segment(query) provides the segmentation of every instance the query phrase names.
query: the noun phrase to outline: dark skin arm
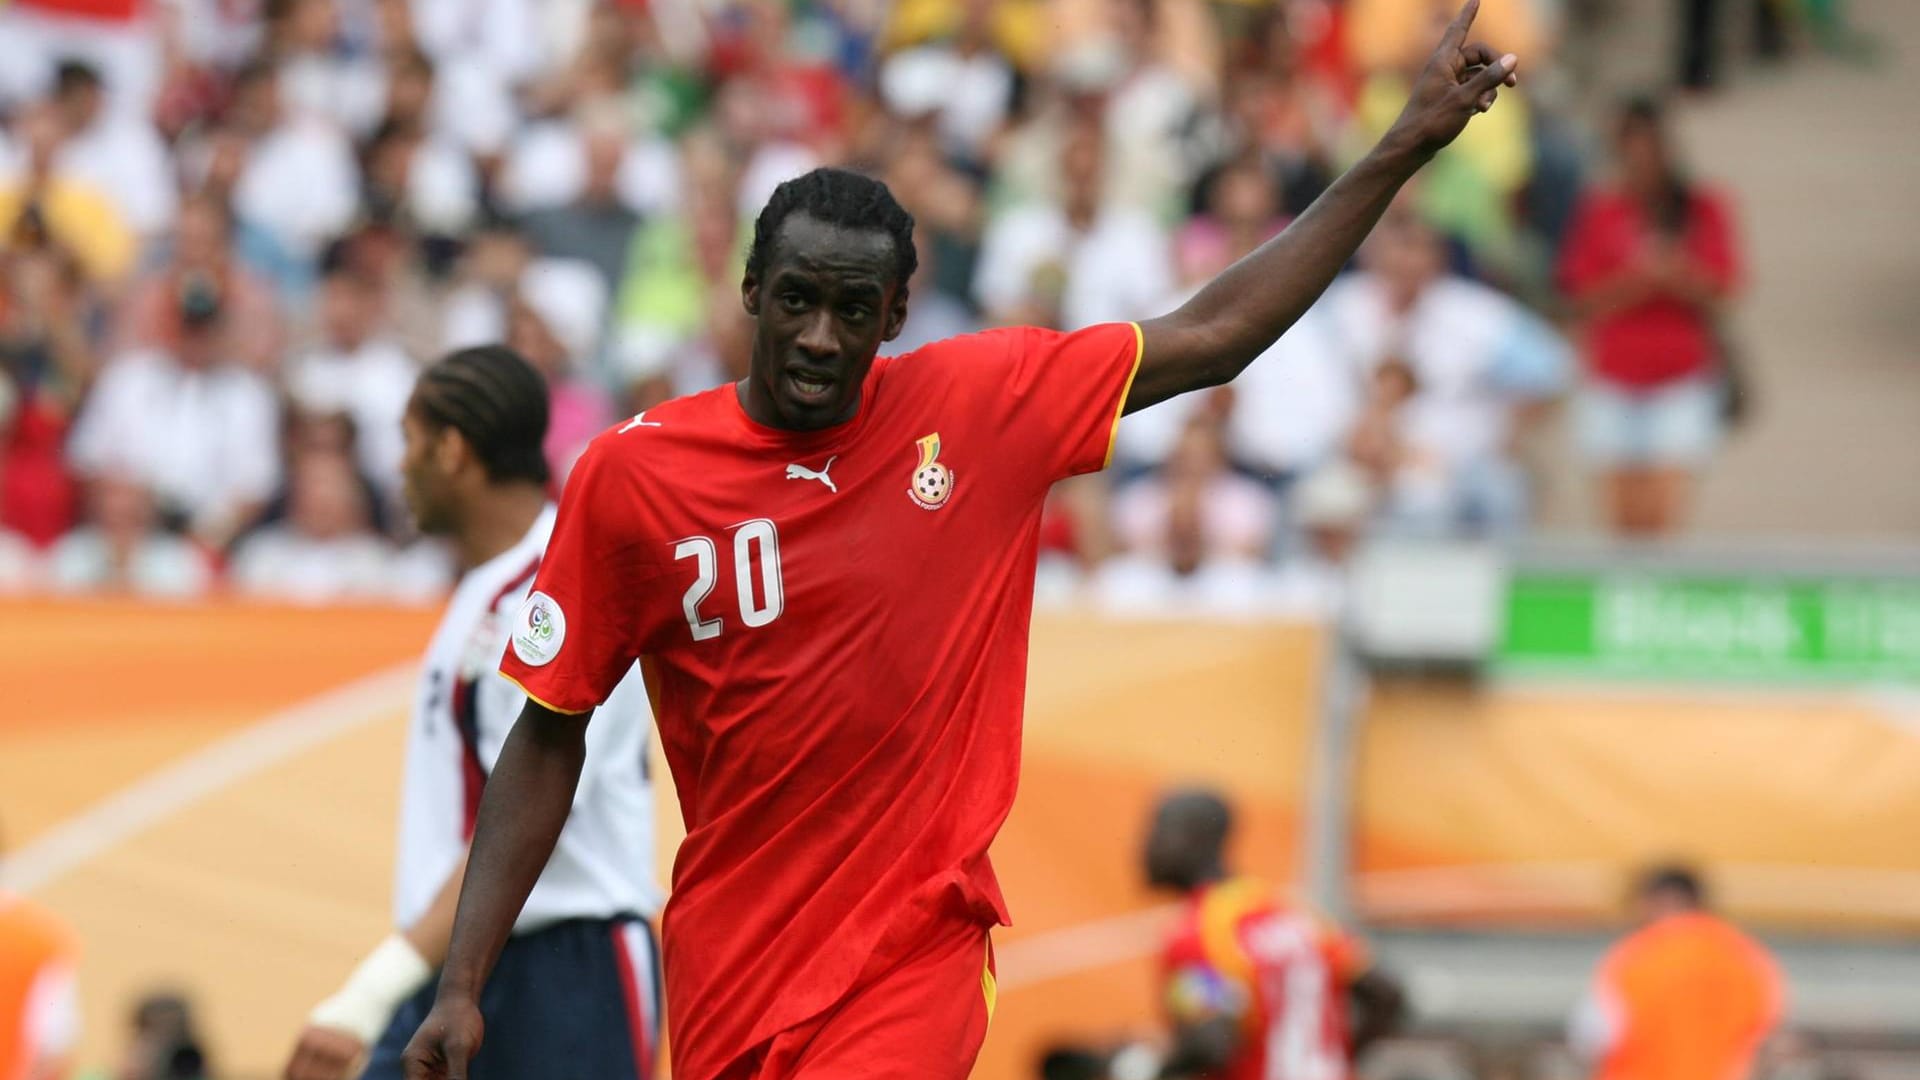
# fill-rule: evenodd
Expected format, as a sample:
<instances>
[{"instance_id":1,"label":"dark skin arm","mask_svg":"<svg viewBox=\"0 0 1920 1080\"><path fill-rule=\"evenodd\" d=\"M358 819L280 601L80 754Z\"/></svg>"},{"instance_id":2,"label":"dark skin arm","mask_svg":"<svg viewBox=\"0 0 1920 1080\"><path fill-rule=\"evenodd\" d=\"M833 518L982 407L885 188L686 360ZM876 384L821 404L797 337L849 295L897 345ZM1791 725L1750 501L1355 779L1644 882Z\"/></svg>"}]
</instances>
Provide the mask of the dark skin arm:
<instances>
[{"instance_id":1,"label":"dark skin arm","mask_svg":"<svg viewBox=\"0 0 1920 1080\"><path fill-rule=\"evenodd\" d=\"M1338 180L1286 230L1220 274L1182 307L1164 317L1142 323L1144 354L1124 409L1130 413L1183 393L1229 382L1272 345L1315 301L1347 263L1407 180L1459 134L1472 116L1491 108L1501 85L1514 85L1516 58L1465 40L1480 0L1467 0L1417 79L1403 112L1374 148Z\"/></svg>"},{"instance_id":2,"label":"dark skin arm","mask_svg":"<svg viewBox=\"0 0 1920 1080\"><path fill-rule=\"evenodd\" d=\"M529 699L506 740L482 796L448 952L434 1007L405 1050L404 1065L407 1080L467 1080L469 1062L484 1035L478 997L530 892L546 864L567 818L586 754L585 735L590 714L559 714Z\"/></svg>"}]
</instances>

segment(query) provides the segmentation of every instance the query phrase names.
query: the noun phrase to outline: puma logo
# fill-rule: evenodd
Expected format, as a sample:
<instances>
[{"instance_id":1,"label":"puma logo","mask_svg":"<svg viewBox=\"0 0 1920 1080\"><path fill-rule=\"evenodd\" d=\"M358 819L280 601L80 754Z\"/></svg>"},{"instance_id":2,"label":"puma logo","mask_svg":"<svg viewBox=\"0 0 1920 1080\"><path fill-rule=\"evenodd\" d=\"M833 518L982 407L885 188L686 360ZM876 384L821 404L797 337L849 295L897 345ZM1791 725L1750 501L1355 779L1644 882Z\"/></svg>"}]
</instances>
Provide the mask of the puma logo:
<instances>
[{"instance_id":1,"label":"puma logo","mask_svg":"<svg viewBox=\"0 0 1920 1080\"><path fill-rule=\"evenodd\" d=\"M830 470L837 459L837 454L829 459L818 472L800 464L788 464L785 475L787 480L816 480L823 484L832 492L837 494L837 487L829 475Z\"/></svg>"},{"instance_id":2,"label":"puma logo","mask_svg":"<svg viewBox=\"0 0 1920 1080\"><path fill-rule=\"evenodd\" d=\"M656 428L664 426L658 422L649 422L644 419L645 413L644 410L628 421L616 434L623 434L637 427L647 427Z\"/></svg>"}]
</instances>

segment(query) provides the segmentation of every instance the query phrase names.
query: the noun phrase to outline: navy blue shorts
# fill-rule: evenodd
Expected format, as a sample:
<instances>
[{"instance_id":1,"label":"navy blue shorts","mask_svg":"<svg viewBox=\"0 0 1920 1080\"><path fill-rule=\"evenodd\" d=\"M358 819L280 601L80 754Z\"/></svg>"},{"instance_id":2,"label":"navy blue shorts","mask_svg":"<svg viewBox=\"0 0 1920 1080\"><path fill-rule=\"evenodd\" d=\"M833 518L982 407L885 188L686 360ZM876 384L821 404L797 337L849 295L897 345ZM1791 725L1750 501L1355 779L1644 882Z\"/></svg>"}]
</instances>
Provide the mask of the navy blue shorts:
<instances>
[{"instance_id":1,"label":"navy blue shorts","mask_svg":"<svg viewBox=\"0 0 1920 1080\"><path fill-rule=\"evenodd\" d=\"M482 1047L471 1064L470 1080L652 1080L657 1071L661 1018L661 977L657 939L646 920L632 918L608 920L570 920L510 939L480 997L485 1029ZM432 983L402 1004L370 1055L362 1080L403 1080L402 1053L431 1008L438 985Z\"/></svg>"}]
</instances>

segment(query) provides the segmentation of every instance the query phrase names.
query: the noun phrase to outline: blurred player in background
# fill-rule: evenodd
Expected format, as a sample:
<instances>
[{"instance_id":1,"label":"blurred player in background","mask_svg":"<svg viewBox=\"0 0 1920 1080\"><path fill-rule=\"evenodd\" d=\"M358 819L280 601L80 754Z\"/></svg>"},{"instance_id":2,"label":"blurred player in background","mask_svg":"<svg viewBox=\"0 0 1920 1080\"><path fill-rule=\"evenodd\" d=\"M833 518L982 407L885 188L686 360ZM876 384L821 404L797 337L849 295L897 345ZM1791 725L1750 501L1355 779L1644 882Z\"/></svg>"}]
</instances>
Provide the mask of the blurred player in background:
<instances>
[{"instance_id":1,"label":"blurred player in background","mask_svg":"<svg viewBox=\"0 0 1920 1080\"><path fill-rule=\"evenodd\" d=\"M120 1065L113 1075L113 1080L203 1080L213 1074L208 1062L191 1001L179 992L163 989L147 993L138 1000L130 1017L130 1039Z\"/></svg>"},{"instance_id":2,"label":"blurred player in background","mask_svg":"<svg viewBox=\"0 0 1920 1080\"><path fill-rule=\"evenodd\" d=\"M62 1080L69 1075L70 1058L79 1036L79 1007L75 975L79 949L77 936L58 916L21 896L0 888L0 1080Z\"/></svg>"},{"instance_id":3,"label":"blurred player in background","mask_svg":"<svg viewBox=\"0 0 1920 1080\"><path fill-rule=\"evenodd\" d=\"M592 714L639 657L645 657L686 826L664 930L675 1080L961 1079L970 1073L996 1002L988 929L1010 919L987 853L1017 789L1028 641L1042 505L1054 482L1106 466L1118 417L1188 391L1227 382L1273 344L1327 286L1407 180L1512 81L1516 58L1465 41L1477 1L1470 0L1419 77L1403 115L1375 148L1290 227L1164 317L1073 332L1015 327L936 343L899 358L875 360L880 346L902 332L916 260L913 219L880 181L826 168L781 184L760 214L741 289L755 332L746 379L649 409L592 442L571 474L547 559L517 620L502 667L530 696L487 788L439 999L406 1053L409 1077L464 1079L483 1032L483 988L522 902L567 820Z\"/></svg>"},{"instance_id":4,"label":"blurred player in background","mask_svg":"<svg viewBox=\"0 0 1920 1080\"><path fill-rule=\"evenodd\" d=\"M541 447L548 427L548 400L542 376L503 346L453 352L420 376L404 417L404 497L423 532L449 538L465 570L427 653L409 737L396 872L394 933L373 951L339 991L315 1008L285 1070L286 1080L338 1080L365 1056L369 1080L398 1080L402 1047L431 1006L433 971L445 957L481 791L525 699L495 668L553 529L555 510L548 498L549 468ZM649 922L660 901L653 877L653 821L646 757L649 713L638 673L627 673L614 689L586 741L584 765L569 819L514 925L499 971L479 1003L492 1037L472 1076L553 1080L649 1080L659 1044L658 956Z\"/></svg>"},{"instance_id":5,"label":"blurred player in background","mask_svg":"<svg viewBox=\"0 0 1920 1080\"><path fill-rule=\"evenodd\" d=\"M1764 947L1707 908L1704 888L1697 874L1682 866L1651 871L1639 886L1636 898L1640 928L1616 944L1602 961L1591 988L1572 1020L1568 1043L1591 1067L1596 1080L1689 1080L1750 1075L1756 1054L1783 1014L1784 988L1776 963Z\"/></svg>"},{"instance_id":6,"label":"blurred player in background","mask_svg":"<svg viewBox=\"0 0 1920 1080\"><path fill-rule=\"evenodd\" d=\"M1370 968L1363 946L1332 924L1284 900L1269 884L1228 873L1223 854L1232 825L1229 805L1212 791L1171 794L1157 806L1145 851L1145 871L1150 885L1181 892L1187 899L1162 958L1162 1003L1174 1028L1173 1044L1161 1066L1162 1077L1204 1077L1222 1080L1337 1080L1354 1075L1353 1063L1360 1050L1397 1027L1404 1015L1403 995L1393 980Z\"/></svg>"}]
</instances>

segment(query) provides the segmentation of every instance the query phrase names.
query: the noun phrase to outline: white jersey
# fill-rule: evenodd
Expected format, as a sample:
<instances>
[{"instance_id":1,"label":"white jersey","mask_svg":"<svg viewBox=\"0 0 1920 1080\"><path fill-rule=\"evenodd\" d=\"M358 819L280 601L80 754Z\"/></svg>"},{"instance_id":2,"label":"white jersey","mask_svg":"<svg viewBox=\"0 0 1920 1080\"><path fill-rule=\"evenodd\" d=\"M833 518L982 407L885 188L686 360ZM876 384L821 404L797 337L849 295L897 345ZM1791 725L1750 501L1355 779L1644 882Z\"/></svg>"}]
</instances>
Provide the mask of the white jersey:
<instances>
[{"instance_id":1,"label":"white jersey","mask_svg":"<svg viewBox=\"0 0 1920 1080\"><path fill-rule=\"evenodd\" d=\"M429 647L413 710L404 776L394 897L395 925L409 928L425 913L466 849L485 780L527 698L497 670L508 642L511 617L520 609L553 528L556 510L550 504L516 546L467 573L460 581ZM654 824L647 756L651 717L640 673L636 667L595 713L586 733L587 753L571 813L548 863L514 926L517 934L570 918L602 918L624 913L654 916L663 899L653 873Z\"/></svg>"}]
</instances>

